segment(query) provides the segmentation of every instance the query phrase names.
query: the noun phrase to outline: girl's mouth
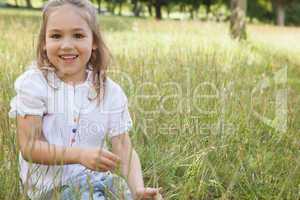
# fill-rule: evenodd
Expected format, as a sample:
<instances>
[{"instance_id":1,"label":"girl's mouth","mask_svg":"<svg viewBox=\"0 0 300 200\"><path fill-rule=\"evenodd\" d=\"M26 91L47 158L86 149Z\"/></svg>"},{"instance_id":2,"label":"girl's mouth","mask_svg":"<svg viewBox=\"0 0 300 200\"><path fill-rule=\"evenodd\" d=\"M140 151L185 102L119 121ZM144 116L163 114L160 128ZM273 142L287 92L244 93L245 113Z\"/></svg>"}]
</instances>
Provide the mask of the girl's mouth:
<instances>
[{"instance_id":1,"label":"girl's mouth","mask_svg":"<svg viewBox=\"0 0 300 200\"><path fill-rule=\"evenodd\" d=\"M76 58L78 58L78 55L59 55L59 56L64 62L69 63L73 63L71 62L75 61Z\"/></svg>"}]
</instances>

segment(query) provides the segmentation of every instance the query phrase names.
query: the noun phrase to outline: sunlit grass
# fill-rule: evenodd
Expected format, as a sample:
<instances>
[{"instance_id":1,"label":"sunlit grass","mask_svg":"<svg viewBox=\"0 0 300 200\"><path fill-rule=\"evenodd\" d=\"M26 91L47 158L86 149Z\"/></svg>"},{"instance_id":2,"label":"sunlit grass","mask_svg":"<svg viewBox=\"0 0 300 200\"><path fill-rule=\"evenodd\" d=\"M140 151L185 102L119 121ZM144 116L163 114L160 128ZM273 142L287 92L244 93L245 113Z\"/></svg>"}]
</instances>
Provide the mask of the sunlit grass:
<instances>
[{"instance_id":1,"label":"sunlit grass","mask_svg":"<svg viewBox=\"0 0 300 200\"><path fill-rule=\"evenodd\" d=\"M150 186L160 186L164 188L163 192L165 199L299 199L300 176L299 171L299 134L300 114L299 101L300 83L299 36L300 30L296 28L280 28L269 26L248 26L249 40L241 43L231 40L228 34L228 24L181 21L161 21L114 17L100 17L106 41L114 57L114 61L110 69L110 76L122 85L129 98L130 110L135 125L130 134L143 164L145 183ZM18 186L17 151L15 141L15 128L14 121L8 119L9 102L14 94L13 83L16 78L34 58L39 22L39 12L13 13L7 10L0 10L0 84L1 88L0 99L0 145L0 199L19 199ZM276 102L276 94L280 88L288 91L288 128L284 133L279 132L265 124L253 115L254 110L267 118L276 118L275 106ZM287 84L276 85L272 81L270 87L256 93L252 93L262 80L268 77L273 80L273 74L287 66Z\"/></svg>"}]
</instances>

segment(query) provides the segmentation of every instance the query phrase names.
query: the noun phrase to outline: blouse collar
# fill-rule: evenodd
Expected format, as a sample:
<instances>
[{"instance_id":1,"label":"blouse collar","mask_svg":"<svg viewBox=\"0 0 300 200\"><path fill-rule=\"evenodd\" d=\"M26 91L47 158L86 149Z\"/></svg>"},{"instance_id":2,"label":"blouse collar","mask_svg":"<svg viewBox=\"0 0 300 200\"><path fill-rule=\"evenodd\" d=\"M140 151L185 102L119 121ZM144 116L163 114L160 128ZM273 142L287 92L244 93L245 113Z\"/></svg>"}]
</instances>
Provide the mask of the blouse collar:
<instances>
[{"instance_id":1,"label":"blouse collar","mask_svg":"<svg viewBox=\"0 0 300 200\"><path fill-rule=\"evenodd\" d=\"M34 69L39 70L44 76L45 74L47 80L46 80L49 86L56 90L58 90L65 87L75 87L71 85L66 83L59 78L53 69L54 68L44 67L42 70L37 67L37 63L35 62L33 62L29 67L30 69ZM85 86L89 88L88 97L92 99L96 97L97 95L96 91L93 85L93 75L90 65L87 70L86 68L87 75L86 80L82 83L75 85L76 88Z\"/></svg>"},{"instance_id":2,"label":"blouse collar","mask_svg":"<svg viewBox=\"0 0 300 200\"><path fill-rule=\"evenodd\" d=\"M46 75L47 77L48 84L55 89L60 89L58 88L66 86L69 87L74 87L74 86L78 88L79 87L88 86L92 86L93 84L93 82L92 71L87 69L86 71L87 75L86 80L82 83L77 84L73 86L73 85L67 83L61 80L54 71L52 71L48 70Z\"/></svg>"}]
</instances>

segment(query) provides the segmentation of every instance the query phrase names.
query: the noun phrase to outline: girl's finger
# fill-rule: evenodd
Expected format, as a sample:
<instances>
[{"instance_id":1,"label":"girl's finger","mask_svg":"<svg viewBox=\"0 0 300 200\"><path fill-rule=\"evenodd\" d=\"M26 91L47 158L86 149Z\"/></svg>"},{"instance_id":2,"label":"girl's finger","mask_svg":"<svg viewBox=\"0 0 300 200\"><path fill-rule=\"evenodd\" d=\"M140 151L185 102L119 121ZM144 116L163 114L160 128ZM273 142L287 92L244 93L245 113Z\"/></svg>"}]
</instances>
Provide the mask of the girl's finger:
<instances>
[{"instance_id":1,"label":"girl's finger","mask_svg":"<svg viewBox=\"0 0 300 200\"><path fill-rule=\"evenodd\" d=\"M111 168L115 168L116 166L117 165L115 161L109 160L109 159L105 157L101 157L100 162L100 163L105 165Z\"/></svg>"},{"instance_id":2,"label":"girl's finger","mask_svg":"<svg viewBox=\"0 0 300 200\"><path fill-rule=\"evenodd\" d=\"M159 193L158 193L154 196L154 200L163 200L163 198L161 194Z\"/></svg>"},{"instance_id":3,"label":"girl's finger","mask_svg":"<svg viewBox=\"0 0 300 200\"><path fill-rule=\"evenodd\" d=\"M95 169L96 171L105 172L110 170L108 166L101 164L100 163L99 167L98 167Z\"/></svg>"},{"instance_id":4,"label":"girl's finger","mask_svg":"<svg viewBox=\"0 0 300 200\"><path fill-rule=\"evenodd\" d=\"M113 161L117 162L121 161L120 160L119 156L116 155L106 150L102 149L100 153L102 153L102 155Z\"/></svg>"},{"instance_id":5,"label":"girl's finger","mask_svg":"<svg viewBox=\"0 0 300 200\"><path fill-rule=\"evenodd\" d=\"M156 195L159 191L157 188L145 188L144 195L147 197Z\"/></svg>"}]
</instances>

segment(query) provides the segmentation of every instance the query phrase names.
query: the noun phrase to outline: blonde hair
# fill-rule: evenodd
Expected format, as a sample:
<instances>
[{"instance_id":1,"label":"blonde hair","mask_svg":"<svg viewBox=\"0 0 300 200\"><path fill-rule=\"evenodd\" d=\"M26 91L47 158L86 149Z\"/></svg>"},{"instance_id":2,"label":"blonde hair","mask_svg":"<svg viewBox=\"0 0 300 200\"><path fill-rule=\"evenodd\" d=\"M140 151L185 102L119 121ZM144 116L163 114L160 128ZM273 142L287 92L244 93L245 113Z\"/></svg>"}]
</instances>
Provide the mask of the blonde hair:
<instances>
[{"instance_id":1,"label":"blonde hair","mask_svg":"<svg viewBox=\"0 0 300 200\"><path fill-rule=\"evenodd\" d=\"M111 55L107 47L104 42L100 32L100 28L97 19L97 12L95 7L87 0L50 0L44 7L43 12L41 28L39 34L38 42L37 47L37 65L42 71L47 81L47 74L49 69L55 71L55 67L51 64L44 49L46 37L46 27L49 15L54 8L64 5L69 4L78 8L82 9L89 15L83 16L91 30L93 35L93 42L97 47L94 51L93 49L90 59L87 64L87 66L92 72L93 81L93 85L96 91L97 95L98 104L103 96L104 97L105 86L106 76L106 72L111 59Z\"/></svg>"}]
</instances>

